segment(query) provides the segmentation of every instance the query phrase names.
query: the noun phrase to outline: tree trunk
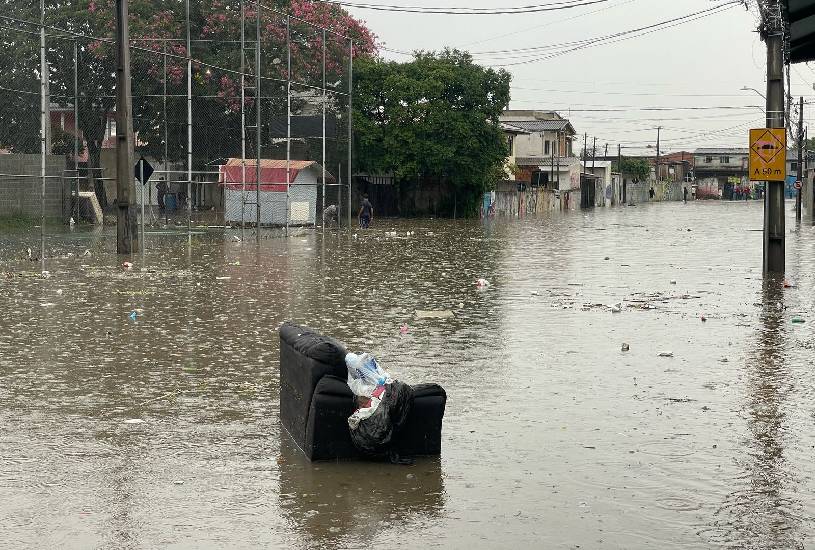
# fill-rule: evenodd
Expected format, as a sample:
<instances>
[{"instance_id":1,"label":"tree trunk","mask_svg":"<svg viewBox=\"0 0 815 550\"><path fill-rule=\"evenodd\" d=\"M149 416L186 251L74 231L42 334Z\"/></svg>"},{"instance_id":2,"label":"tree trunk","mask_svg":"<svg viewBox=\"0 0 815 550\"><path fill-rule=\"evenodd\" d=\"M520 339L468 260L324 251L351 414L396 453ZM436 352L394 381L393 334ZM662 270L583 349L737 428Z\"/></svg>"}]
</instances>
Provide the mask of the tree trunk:
<instances>
[{"instance_id":1,"label":"tree trunk","mask_svg":"<svg viewBox=\"0 0 815 550\"><path fill-rule=\"evenodd\" d=\"M108 206L104 186L104 182L101 177L100 165L101 149L100 142L96 140L89 140L88 147L88 169L87 174L89 186L94 190L101 208L104 209Z\"/></svg>"}]
</instances>

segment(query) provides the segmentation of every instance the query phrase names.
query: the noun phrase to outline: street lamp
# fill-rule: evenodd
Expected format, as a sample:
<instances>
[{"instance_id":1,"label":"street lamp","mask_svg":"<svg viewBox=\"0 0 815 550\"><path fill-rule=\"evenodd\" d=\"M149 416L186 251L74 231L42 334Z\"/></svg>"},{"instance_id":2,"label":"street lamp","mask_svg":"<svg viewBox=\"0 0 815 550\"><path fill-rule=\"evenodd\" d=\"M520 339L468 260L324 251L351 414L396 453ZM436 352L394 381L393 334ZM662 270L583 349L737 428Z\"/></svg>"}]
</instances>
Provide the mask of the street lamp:
<instances>
[{"instance_id":1,"label":"street lamp","mask_svg":"<svg viewBox=\"0 0 815 550\"><path fill-rule=\"evenodd\" d=\"M758 90L754 88L744 86L744 87L741 88L741 91L752 91L759 95L761 97L766 100L766 96L763 94Z\"/></svg>"}]
</instances>

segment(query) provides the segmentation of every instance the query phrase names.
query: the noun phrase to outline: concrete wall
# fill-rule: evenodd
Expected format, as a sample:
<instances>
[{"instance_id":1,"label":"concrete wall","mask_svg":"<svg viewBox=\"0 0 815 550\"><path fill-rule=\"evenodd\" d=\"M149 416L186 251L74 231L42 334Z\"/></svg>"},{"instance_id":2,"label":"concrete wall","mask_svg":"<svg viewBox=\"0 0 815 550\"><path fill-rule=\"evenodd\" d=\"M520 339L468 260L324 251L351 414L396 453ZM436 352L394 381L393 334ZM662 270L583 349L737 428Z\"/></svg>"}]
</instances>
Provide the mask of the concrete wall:
<instances>
[{"instance_id":1,"label":"concrete wall","mask_svg":"<svg viewBox=\"0 0 815 550\"><path fill-rule=\"evenodd\" d=\"M561 191L544 189L528 189L523 192L518 192L517 189L500 188L496 193L494 206L496 215L501 216L515 216L531 214L539 214L556 211L577 210L580 206L580 190Z\"/></svg>"},{"instance_id":2,"label":"concrete wall","mask_svg":"<svg viewBox=\"0 0 815 550\"><path fill-rule=\"evenodd\" d=\"M687 185L688 191L688 199L690 200L692 196L691 183L681 182L640 182L635 184L631 183L627 183L627 198L629 202L635 204L651 202L676 201L683 201L683 187ZM650 199L649 194L649 189L653 186L655 193L654 199Z\"/></svg>"},{"instance_id":3,"label":"concrete wall","mask_svg":"<svg viewBox=\"0 0 815 550\"><path fill-rule=\"evenodd\" d=\"M41 213L41 179L37 177L31 178L0 176L0 216L13 216L18 215L39 217ZM63 178L66 162L64 156L46 156L46 172L48 176L57 176L46 180L45 218L62 218L64 214L64 201L68 199L69 188ZM41 155L28 154L30 155L0 155L0 174L17 176L26 175L39 175L41 168Z\"/></svg>"}]
</instances>

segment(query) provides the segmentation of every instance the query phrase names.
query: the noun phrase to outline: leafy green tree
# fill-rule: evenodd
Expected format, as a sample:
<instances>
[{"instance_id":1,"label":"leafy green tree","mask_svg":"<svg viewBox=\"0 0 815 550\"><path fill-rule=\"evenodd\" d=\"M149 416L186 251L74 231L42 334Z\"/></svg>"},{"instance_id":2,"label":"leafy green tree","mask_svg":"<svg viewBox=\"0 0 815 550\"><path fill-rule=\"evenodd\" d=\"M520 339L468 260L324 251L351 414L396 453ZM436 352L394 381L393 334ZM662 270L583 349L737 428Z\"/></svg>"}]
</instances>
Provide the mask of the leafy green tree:
<instances>
[{"instance_id":1,"label":"leafy green tree","mask_svg":"<svg viewBox=\"0 0 815 550\"><path fill-rule=\"evenodd\" d=\"M623 157L621 160L621 169L617 162L613 162L614 170L624 175L632 178L634 182L645 180L650 176L651 170L651 165L647 160L641 159L635 159Z\"/></svg>"},{"instance_id":2,"label":"leafy green tree","mask_svg":"<svg viewBox=\"0 0 815 550\"><path fill-rule=\"evenodd\" d=\"M354 116L356 169L373 173L394 173L399 183L436 181L449 185L469 213L474 211L482 193L492 187L503 173L508 147L499 125L499 117L510 101L510 76L506 71L489 69L475 64L469 54L454 50L446 50L440 53L418 52L414 60L406 63L378 60L364 60L354 65Z\"/></svg>"}]
</instances>

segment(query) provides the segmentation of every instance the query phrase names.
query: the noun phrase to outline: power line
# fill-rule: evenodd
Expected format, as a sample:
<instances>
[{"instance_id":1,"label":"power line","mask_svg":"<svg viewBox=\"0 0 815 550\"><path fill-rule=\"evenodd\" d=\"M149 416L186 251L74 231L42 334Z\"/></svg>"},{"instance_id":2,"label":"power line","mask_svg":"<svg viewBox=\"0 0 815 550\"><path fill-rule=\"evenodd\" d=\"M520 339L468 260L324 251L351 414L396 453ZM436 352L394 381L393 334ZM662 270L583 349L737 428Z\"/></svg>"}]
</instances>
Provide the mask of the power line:
<instances>
[{"instance_id":1,"label":"power line","mask_svg":"<svg viewBox=\"0 0 815 550\"><path fill-rule=\"evenodd\" d=\"M555 58L579 50L606 45L642 36L684 24L720 13L742 3L738 0L732 0L723 4L680 17L659 22L654 24L609 35L572 42L538 47L512 50L497 50L491 53L513 54L516 59L518 54L535 55L537 51L546 50L559 50L546 55L509 63L502 63L490 65L496 67L507 67L528 64ZM473 56L480 56L477 52Z\"/></svg>"},{"instance_id":2,"label":"power line","mask_svg":"<svg viewBox=\"0 0 815 550\"><path fill-rule=\"evenodd\" d=\"M538 25L515 31L498 35L462 45L464 47L481 44L510 36L517 36L524 33L548 27L565 22L570 21L616 8L636 1L638 0L625 0L616 4L610 5L591 11L552 21L542 25Z\"/></svg>"},{"instance_id":3,"label":"power line","mask_svg":"<svg viewBox=\"0 0 815 550\"><path fill-rule=\"evenodd\" d=\"M338 0L328 0L327 3L352 8L401 13L448 15L499 15L536 13L565 10L608 2L610 0L567 0L549 3L505 8L471 8L449 7L406 6L349 2Z\"/></svg>"}]
</instances>

